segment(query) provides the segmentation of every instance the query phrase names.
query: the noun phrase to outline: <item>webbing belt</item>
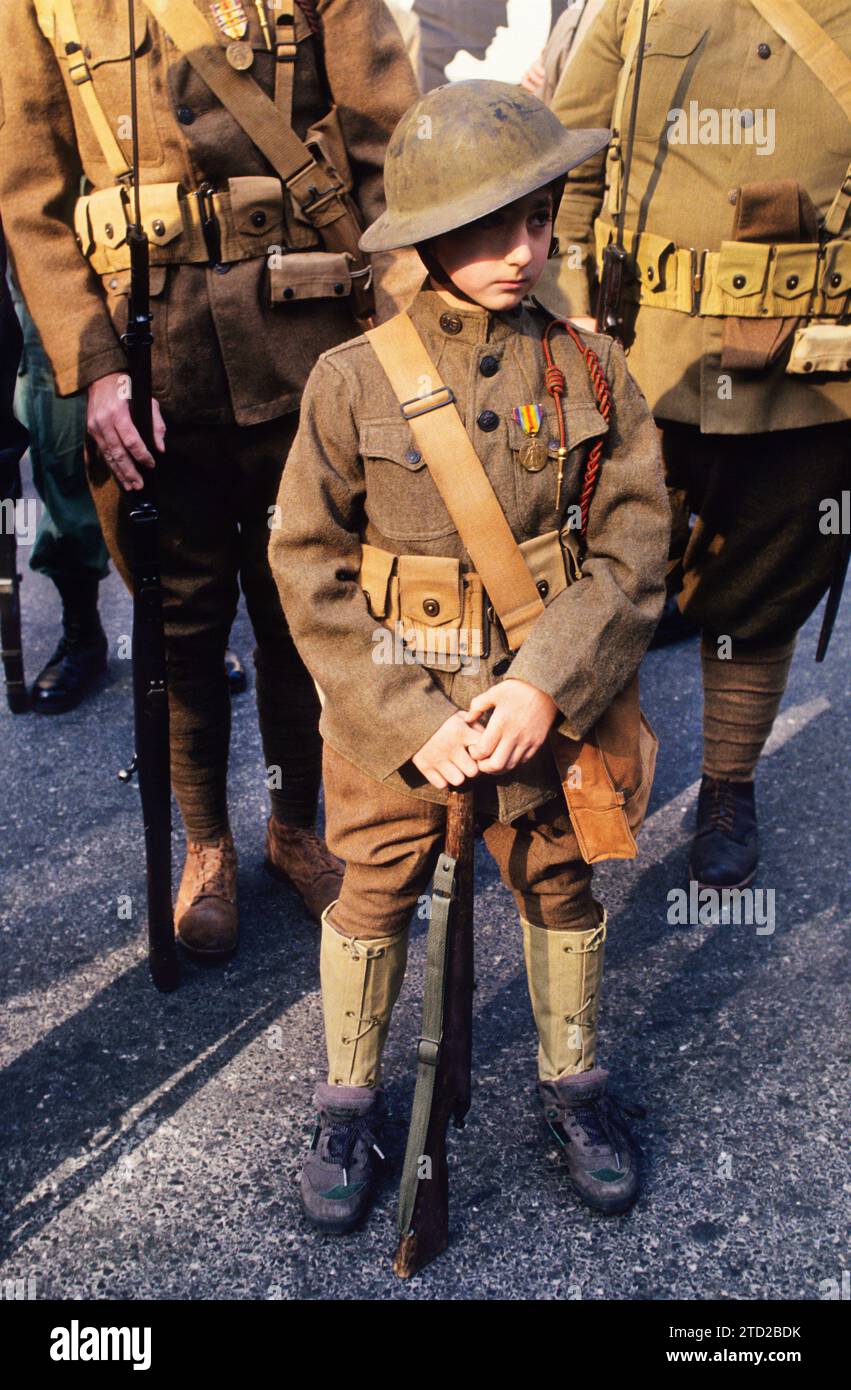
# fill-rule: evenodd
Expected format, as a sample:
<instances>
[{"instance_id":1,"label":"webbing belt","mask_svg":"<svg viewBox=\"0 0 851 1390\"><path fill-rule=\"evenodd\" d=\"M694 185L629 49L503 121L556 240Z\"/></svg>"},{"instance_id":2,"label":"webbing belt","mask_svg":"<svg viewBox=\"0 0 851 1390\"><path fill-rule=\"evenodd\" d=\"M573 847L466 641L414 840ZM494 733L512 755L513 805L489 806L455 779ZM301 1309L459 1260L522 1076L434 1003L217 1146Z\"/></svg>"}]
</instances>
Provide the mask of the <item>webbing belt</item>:
<instances>
[{"instance_id":1,"label":"webbing belt","mask_svg":"<svg viewBox=\"0 0 851 1390\"><path fill-rule=\"evenodd\" d=\"M718 252L679 247L669 238L648 232L624 231L624 245L635 280L625 280L625 295L644 306L671 309L694 315L754 318L776 317L839 316L846 312L851 288L851 239L836 238L820 246L816 243L770 243L724 240ZM595 226L597 261L601 263L603 248L617 236L615 226L599 218Z\"/></svg>"}]
</instances>

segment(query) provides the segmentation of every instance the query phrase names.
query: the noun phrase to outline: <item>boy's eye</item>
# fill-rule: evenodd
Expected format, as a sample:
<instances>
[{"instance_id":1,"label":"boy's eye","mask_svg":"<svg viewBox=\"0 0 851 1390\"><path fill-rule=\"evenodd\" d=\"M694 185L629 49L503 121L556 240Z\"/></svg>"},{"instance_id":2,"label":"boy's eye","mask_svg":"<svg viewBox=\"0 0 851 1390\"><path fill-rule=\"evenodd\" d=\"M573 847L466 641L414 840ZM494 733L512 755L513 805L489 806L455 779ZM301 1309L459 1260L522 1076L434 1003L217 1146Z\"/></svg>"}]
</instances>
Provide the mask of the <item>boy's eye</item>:
<instances>
[{"instance_id":1,"label":"boy's eye","mask_svg":"<svg viewBox=\"0 0 851 1390\"><path fill-rule=\"evenodd\" d=\"M549 210L543 209L532 214L530 220L533 225L537 227L543 227L550 223L552 219L552 215Z\"/></svg>"}]
</instances>

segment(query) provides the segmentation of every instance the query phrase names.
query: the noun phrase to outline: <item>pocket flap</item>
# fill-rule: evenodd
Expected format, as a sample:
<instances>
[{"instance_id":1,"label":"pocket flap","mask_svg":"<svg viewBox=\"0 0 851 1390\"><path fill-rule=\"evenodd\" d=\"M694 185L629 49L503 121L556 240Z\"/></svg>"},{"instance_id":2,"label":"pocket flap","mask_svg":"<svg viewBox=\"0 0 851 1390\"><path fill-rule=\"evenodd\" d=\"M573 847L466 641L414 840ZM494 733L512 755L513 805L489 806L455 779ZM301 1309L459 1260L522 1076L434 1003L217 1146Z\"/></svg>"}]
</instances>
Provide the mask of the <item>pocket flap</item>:
<instances>
[{"instance_id":1,"label":"pocket flap","mask_svg":"<svg viewBox=\"0 0 851 1390\"><path fill-rule=\"evenodd\" d=\"M390 421L379 421L363 422L360 427L359 450L362 457L389 459L411 471L419 470L426 466L424 458L415 444L409 426L397 418Z\"/></svg>"},{"instance_id":2,"label":"pocket flap","mask_svg":"<svg viewBox=\"0 0 851 1390\"><path fill-rule=\"evenodd\" d=\"M653 293L666 289L672 290L676 289L676 273L677 263L674 242L655 235L639 235L634 251L637 276L645 289Z\"/></svg>"},{"instance_id":3,"label":"pocket flap","mask_svg":"<svg viewBox=\"0 0 851 1390\"><path fill-rule=\"evenodd\" d=\"M566 587L565 563L559 532L554 530L520 543L519 548L531 572L542 599L547 604Z\"/></svg>"},{"instance_id":4,"label":"pocket flap","mask_svg":"<svg viewBox=\"0 0 851 1390\"><path fill-rule=\"evenodd\" d=\"M180 184L176 182L140 186L140 209L144 229L153 244L166 245L180 235L183 230L183 196Z\"/></svg>"},{"instance_id":5,"label":"pocket flap","mask_svg":"<svg viewBox=\"0 0 851 1390\"><path fill-rule=\"evenodd\" d=\"M387 617L390 607L390 582L397 557L393 553L363 542L359 582L364 592L371 615L379 620Z\"/></svg>"},{"instance_id":6,"label":"pocket flap","mask_svg":"<svg viewBox=\"0 0 851 1390\"><path fill-rule=\"evenodd\" d=\"M812 292L815 281L817 255L813 247L805 244L782 244L777 247L773 268L771 289L773 294L786 299L795 298Z\"/></svg>"},{"instance_id":7,"label":"pocket flap","mask_svg":"<svg viewBox=\"0 0 851 1390\"><path fill-rule=\"evenodd\" d=\"M93 69L105 62L128 60L130 55L129 29L126 6L93 5L92 0L76 0L75 11L89 68ZM148 29L147 17L142 6L137 5L135 20L135 50L137 54L141 52L147 39Z\"/></svg>"},{"instance_id":8,"label":"pocket flap","mask_svg":"<svg viewBox=\"0 0 851 1390\"><path fill-rule=\"evenodd\" d=\"M116 186L99 190L89 196L88 211L92 237L97 245L115 249L125 241L127 225L121 188Z\"/></svg>"},{"instance_id":9,"label":"pocket flap","mask_svg":"<svg viewBox=\"0 0 851 1390\"><path fill-rule=\"evenodd\" d=\"M131 273L129 269L112 271L102 276L102 282L107 292L112 295L128 295L130 290ZM166 282L168 266L150 266L149 279L149 288L151 297L155 298L161 294Z\"/></svg>"},{"instance_id":10,"label":"pocket flap","mask_svg":"<svg viewBox=\"0 0 851 1390\"><path fill-rule=\"evenodd\" d=\"M92 237L88 211L90 200L89 196L81 196L76 203L74 213L74 228L79 248L83 256L87 257L91 254L94 244Z\"/></svg>"},{"instance_id":11,"label":"pocket flap","mask_svg":"<svg viewBox=\"0 0 851 1390\"><path fill-rule=\"evenodd\" d=\"M826 297L847 295L851 289L851 240L835 240L828 243L825 252L825 261L822 279L822 290Z\"/></svg>"},{"instance_id":12,"label":"pocket flap","mask_svg":"<svg viewBox=\"0 0 851 1390\"><path fill-rule=\"evenodd\" d=\"M608 432L608 424L593 405L583 403L571 404L565 400L564 409L568 451L572 450L587 439L601 436ZM549 459L556 458L559 445L557 418L554 413L544 415L538 437L545 444ZM530 437L511 415L507 419L510 446L514 450L520 450Z\"/></svg>"},{"instance_id":13,"label":"pocket flap","mask_svg":"<svg viewBox=\"0 0 851 1390\"><path fill-rule=\"evenodd\" d=\"M771 250L771 245L751 242L722 241L718 264L717 283L725 293L736 298L742 298L761 293L765 285Z\"/></svg>"},{"instance_id":14,"label":"pocket flap","mask_svg":"<svg viewBox=\"0 0 851 1390\"><path fill-rule=\"evenodd\" d=\"M451 557L403 555L398 557L400 611L402 620L435 627L459 623L461 615L461 582L460 561Z\"/></svg>"},{"instance_id":15,"label":"pocket flap","mask_svg":"<svg viewBox=\"0 0 851 1390\"><path fill-rule=\"evenodd\" d=\"M318 252L294 252L275 259L278 263L270 265L272 303L328 297L340 299L351 293L351 278L350 261L346 253Z\"/></svg>"},{"instance_id":16,"label":"pocket flap","mask_svg":"<svg viewBox=\"0 0 851 1390\"><path fill-rule=\"evenodd\" d=\"M681 24L672 20L654 19L648 30L645 45L645 57L657 54L664 56L686 56L693 52L706 30Z\"/></svg>"},{"instance_id":17,"label":"pocket flap","mask_svg":"<svg viewBox=\"0 0 851 1390\"><path fill-rule=\"evenodd\" d=\"M254 237L263 237L280 228L283 221L283 194L280 180L269 176L248 176L228 179L232 215L236 230L243 234Z\"/></svg>"}]
</instances>

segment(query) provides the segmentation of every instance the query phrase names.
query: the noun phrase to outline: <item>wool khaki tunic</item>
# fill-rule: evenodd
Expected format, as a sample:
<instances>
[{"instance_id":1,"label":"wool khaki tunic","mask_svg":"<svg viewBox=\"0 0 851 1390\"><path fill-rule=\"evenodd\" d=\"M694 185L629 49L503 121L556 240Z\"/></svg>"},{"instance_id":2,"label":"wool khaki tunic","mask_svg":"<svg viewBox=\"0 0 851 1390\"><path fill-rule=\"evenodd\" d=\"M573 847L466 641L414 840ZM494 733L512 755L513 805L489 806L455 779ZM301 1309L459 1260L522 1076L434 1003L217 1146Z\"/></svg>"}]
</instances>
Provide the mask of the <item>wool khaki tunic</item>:
<instances>
[{"instance_id":1,"label":"wool khaki tunic","mask_svg":"<svg viewBox=\"0 0 851 1390\"><path fill-rule=\"evenodd\" d=\"M362 541L400 555L451 556L472 569L470 558L414 441L392 389L368 341L362 335L323 354L311 374L304 395L299 431L283 474L269 558L294 639L325 700L319 729L331 747L376 779L428 800L445 802L448 793L431 787L409 760L450 715L502 678L522 679L551 695L561 712L554 727L575 739L585 734L636 670L653 633L662 606L670 521L655 428L646 401L627 370L623 351L606 336L584 335L599 356L612 389L614 405L608 427L600 414L583 356L564 331L553 333L554 358L566 376L565 410L569 453L558 511L554 446L542 471L528 473L518 461L525 435L511 414L514 405L543 404L542 440L559 443L555 407L545 388L541 335L549 317L530 301L507 313L449 308L438 292L422 288L409 310L444 382L453 388L465 427L519 543L567 524L577 502L588 448L602 432L607 437L605 458L591 509L583 577L553 597L512 660L496 624L489 622L489 655L452 673L414 664L375 661L377 625L358 582ZM534 759L492 779L496 789L495 815L506 823L562 792L547 744Z\"/></svg>"},{"instance_id":2,"label":"wool khaki tunic","mask_svg":"<svg viewBox=\"0 0 851 1390\"><path fill-rule=\"evenodd\" d=\"M753 181L796 180L804 187L823 218L842 183L851 159L851 127L843 110L814 73L747 0L663 0L649 20L625 220L625 230L651 232L684 247L719 251L722 240L732 238L737 187ZM785 359L759 373L730 372L730 387L722 386L720 356L724 318L694 315L672 309L641 306L627 359L656 416L698 425L703 433L736 434L792 429L847 419L851 416L851 376L813 381L805 376L784 374ZM613 221L604 203L604 153L570 172L557 224L563 259L548 267L537 294L559 314L588 315L591 311L595 259L594 226L597 216ZM565 127L610 127L622 60L621 43L632 0L606 0L550 103ZM806 0L804 8L851 58L851 9L846 0ZM704 112L718 113L720 139L715 143L669 140L670 113L679 110L690 120ZM623 125L627 130L634 79L626 87ZM851 239L851 216L847 216L843 236Z\"/></svg>"},{"instance_id":3,"label":"wool khaki tunic","mask_svg":"<svg viewBox=\"0 0 851 1390\"><path fill-rule=\"evenodd\" d=\"M2 0L0 7L0 204L20 286L43 340L61 395L71 394L106 374L127 370L119 335L126 329L129 271L96 275L76 245L72 215L84 174L92 190L111 188L114 182L56 39L39 28L38 13L50 32L41 0ZM235 263L222 275L202 264L153 265L151 280L154 340L152 385L168 419L194 424L257 424L296 409L306 377L321 351L351 335L356 326L347 300L315 299L298 304L270 303L268 245L287 246L287 238L259 231L257 257ZM397 28L381 0L318 0L321 41L297 4L292 125L300 138L336 101L354 178L354 195L366 224L383 212L384 149L395 124L419 93ZM188 193L207 183L226 191L230 177L274 174L264 157L181 54L141 1L135 0L139 93L140 182L144 184L179 182ZM73 0L76 19L96 94L128 160L130 153L130 53L127 0ZM245 0L246 38L255 56L250 73L269 97L274 94L275 62L267 47L255 4ZM403 300L415 292L420 270L408 284L402 259L377 256L382 290ZM215 27L207 0L196 0L197 8L211 19L211 42L227 46L231 39ZM285 233L297 233L301 249L317 239L289 217ZM268 5L269 25L274 30L275 7Z\"/></svg>"}]
</instances>

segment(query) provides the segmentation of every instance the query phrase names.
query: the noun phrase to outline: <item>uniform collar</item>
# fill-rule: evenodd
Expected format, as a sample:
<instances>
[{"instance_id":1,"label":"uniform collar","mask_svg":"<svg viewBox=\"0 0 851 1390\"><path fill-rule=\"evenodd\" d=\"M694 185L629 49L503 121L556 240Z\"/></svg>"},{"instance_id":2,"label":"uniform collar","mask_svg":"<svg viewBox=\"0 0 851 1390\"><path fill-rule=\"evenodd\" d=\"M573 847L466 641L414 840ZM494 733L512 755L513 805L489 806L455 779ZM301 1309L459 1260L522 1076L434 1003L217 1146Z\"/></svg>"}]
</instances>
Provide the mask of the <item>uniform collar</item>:
<instances>
[{"instance_id":1,"label":"uniform collar","mask_svg":"<svg viewBox=\"0 0 851 1390\"><path fill-rule=\"evenodd\" d=\"M429 336L451 342L459 341L471 344L497 343L520 331L525 317L523 306L497 313L475 304L463 309L451 306L438 292L428 286L426 281L407 310L418 329Z\"/></svg>"}]
</instances>

